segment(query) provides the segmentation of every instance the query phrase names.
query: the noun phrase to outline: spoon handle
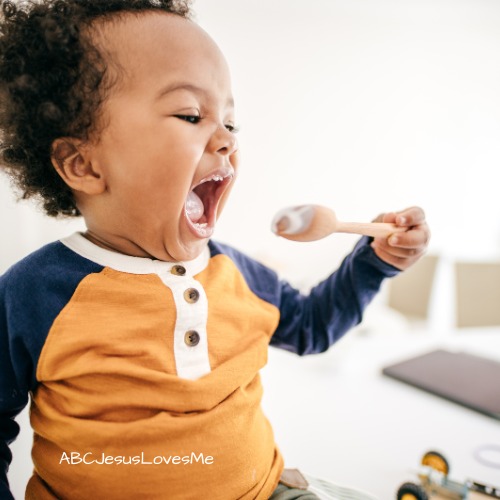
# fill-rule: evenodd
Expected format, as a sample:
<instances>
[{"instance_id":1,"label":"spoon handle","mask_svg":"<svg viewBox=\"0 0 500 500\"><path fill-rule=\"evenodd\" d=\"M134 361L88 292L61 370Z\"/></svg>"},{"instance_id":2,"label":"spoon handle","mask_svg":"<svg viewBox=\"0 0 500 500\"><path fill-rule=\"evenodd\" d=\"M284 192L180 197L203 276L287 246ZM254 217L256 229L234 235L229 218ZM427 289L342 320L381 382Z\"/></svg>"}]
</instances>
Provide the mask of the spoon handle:
<instances>
[{"instance_id":1,"label":"spoon handle","mask_svg":"<svg viewBox=\"0 0 500 500\"><path fill-rule=\"evenodd\" d=\"M338 221L337 232L349 233L363 235L373 237L377 237L386 238L392 234L400 232L406 232L408 228L389 223L365 223L343 222Z\"/></svg>"}]
</instances>

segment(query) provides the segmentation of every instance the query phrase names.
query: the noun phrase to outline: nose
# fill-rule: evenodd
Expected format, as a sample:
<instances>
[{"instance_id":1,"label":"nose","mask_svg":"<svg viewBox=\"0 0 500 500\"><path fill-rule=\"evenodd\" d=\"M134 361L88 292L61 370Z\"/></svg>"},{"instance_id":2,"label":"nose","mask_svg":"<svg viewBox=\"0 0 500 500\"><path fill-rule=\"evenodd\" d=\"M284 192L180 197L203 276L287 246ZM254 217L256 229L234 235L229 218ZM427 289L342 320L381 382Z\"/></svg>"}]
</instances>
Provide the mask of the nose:
<instances>
[{"instance_id":1,"label":"nose","mask_svg":"<svg viewBox=\"0 0 500 500\"><path fill-rule=\"evenodd\" d=\"M211 138L210 143L210 149L215 153L225 156L229 156L233 154L237 151L238 147L238 143L236 138L234 134L230 131L223 125L219 125L214 133Z\"/></svg>"}]
</instances>

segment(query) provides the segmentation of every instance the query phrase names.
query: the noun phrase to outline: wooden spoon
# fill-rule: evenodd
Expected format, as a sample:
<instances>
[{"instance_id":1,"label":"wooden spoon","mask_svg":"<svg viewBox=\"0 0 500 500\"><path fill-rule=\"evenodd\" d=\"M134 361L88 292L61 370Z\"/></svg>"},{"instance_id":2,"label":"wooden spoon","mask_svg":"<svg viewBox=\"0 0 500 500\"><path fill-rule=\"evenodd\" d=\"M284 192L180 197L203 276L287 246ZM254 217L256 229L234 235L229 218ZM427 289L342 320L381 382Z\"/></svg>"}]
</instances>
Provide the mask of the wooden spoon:
<instances>
[{"instance_id":1,"label":"wooden spoon","mask_svg":"<svg viewBox=\"0 0 500 500\"><path fill-rule=\"evenodd\" d=\"M338 220L333 210L322 206L314 205L306 205L304 206L288 207L278 212L273 219L272 226L272 231L276 234L290 240L303 242L319 240L335 232L347 233L386 238L394 233L403 232L407 231L409 227L403 227L388 223L358 223L342 222Z\"/></svg>"}]
</instances>

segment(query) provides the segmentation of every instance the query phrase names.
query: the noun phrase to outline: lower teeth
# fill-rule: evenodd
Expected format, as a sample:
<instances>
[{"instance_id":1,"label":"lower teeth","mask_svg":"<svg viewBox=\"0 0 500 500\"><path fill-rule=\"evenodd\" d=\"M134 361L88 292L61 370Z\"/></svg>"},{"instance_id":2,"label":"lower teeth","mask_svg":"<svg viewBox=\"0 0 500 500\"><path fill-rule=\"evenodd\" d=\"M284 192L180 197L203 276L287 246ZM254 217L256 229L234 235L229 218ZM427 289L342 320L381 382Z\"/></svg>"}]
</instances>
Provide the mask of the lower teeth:
<instances>
[{"instance_id":1,"label":"lower teeth","mask_svg":"<svg viewBox=\"0 0 500 500\"><path fill-rule=\"evenodd\" d=\"M207 223L200 224L198 223L194 223L194 226L198 228L204 228L209 224Z\"/></svg>"}]
</instances>

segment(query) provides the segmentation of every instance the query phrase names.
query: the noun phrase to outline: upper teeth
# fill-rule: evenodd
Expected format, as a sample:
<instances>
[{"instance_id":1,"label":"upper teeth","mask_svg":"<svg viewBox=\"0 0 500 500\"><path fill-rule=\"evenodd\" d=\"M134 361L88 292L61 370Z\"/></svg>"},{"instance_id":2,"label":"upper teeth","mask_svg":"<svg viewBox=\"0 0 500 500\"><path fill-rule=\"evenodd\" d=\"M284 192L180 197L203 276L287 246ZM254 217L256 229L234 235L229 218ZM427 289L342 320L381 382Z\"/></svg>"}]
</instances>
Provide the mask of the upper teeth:
<instances>
[{"instance_id":1,"label":"upper teeth","mask_svg":"<svg viewBox=\"0 0 500 500\"><path fill-rule=\"evenodd\" d=\"M205 178L200 181L200 184L205 182L212 181L222 181L224 178L229 177L230 174L224 176L217 174L214 175L210 177L206 178Z\"/></svg>"}]
</instances>

